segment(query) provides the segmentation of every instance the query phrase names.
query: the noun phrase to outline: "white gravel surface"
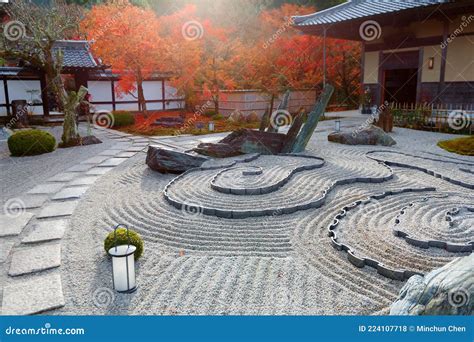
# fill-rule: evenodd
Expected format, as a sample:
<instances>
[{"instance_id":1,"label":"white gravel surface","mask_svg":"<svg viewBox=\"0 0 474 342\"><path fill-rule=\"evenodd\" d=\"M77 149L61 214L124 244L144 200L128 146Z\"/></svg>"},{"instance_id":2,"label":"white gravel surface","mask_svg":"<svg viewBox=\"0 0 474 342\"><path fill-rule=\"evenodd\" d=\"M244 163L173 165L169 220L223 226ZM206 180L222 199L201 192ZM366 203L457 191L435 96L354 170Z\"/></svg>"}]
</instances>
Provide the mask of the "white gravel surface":
<instances>
[{"instance_id":1,"label":"white gravel surface","mask_svg":"<svg viewBox=\"0 0 474 342\"><path fill-rule=\"evenodd\" d=\"M383 183L357 183L338 186L328 193L324 205L318 209L300 210L295 213L242 219L226 219L189 210L178 210L164 199L162 190L176 176L159 174L147 168L144 153L140 153L108 173L92 186L81 200L72 217L62 241L62 283L66 305L52 314L143 314L147 315L202 314L335 314L386 314L404 283L386 278L370 268L357 268L348 262L345 252L335 250L330 244L326 229L342 207L368 195L394 189L434 186L437 190L435 194L449 197L427 202L411 211L405 218L411 233L426 237L451 239L456 242L473 241L473 229L461 229L452 233L439 226L441 215L453 206L472 205L474 198L473 190L450 183L422 172L394 166L395 177ZM387 168L364 156L370 150L399 151L442 161L408 158L409 163L447 172L451 178L465 178L466 174L455 165L460 162L474 164L474 158L453 155L437 147L436 142L453 136L396 128L392 135L398 144L391 148L368 146L346 146L327 142L326 135L334 123L322 122L305 153L324 158L327 162L322 168L296 173L283 188L266 195L230 195L211 190L209 181L218 170L191 173L173 183L173 194L183 202L200 203L220 208L276 208L305 201L318 196L334 181L356 177L377 177L386 175ZM359 208L342 219L337 228L341 240L350 245L359 254L369 256L391 266L409 269L423 273L444 264L463 253L450 253L440 249L419 249L392 235L391 231L395 217L404 205L431 193L407 193L388 197L373 205ZM111 264L103 249L103 239L117 223L122 223L139 232L145 241L144 255L137 263L138 290L132 294L119 294L112 291ZM265 185L278 180L295 161L289 157L263 157L249 164L262 167ZM225 179L224 184L242 186L243 181L236 176ZM344 121L343 127L356 126L358 121ZM397 154L385 153L384 158L405 158ZM471 217L461 214L460 220Z\"/></svg>"}]
</instances>

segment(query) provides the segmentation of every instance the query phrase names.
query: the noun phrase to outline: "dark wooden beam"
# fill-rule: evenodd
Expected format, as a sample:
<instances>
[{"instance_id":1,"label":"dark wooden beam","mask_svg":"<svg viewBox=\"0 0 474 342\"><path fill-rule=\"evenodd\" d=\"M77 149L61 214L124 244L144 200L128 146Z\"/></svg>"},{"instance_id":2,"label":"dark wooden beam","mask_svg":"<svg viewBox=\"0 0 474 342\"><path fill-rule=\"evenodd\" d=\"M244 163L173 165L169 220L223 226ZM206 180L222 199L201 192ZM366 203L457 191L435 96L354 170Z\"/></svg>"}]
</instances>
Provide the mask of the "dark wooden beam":
<instances>
[{"instance_id":1,"label":"dark wooden beam","mask_svg":"<svg viewBox=\"0 0 474 342\"><path fill-rule=\"evenodd\" d=\"M4 75L3 79L4 91L4 95L6 104L7 112L7 116L10 116L11 114L10 105L9 96L8 87L8 83L6 78Z\"/></svg>"}]
</instances>

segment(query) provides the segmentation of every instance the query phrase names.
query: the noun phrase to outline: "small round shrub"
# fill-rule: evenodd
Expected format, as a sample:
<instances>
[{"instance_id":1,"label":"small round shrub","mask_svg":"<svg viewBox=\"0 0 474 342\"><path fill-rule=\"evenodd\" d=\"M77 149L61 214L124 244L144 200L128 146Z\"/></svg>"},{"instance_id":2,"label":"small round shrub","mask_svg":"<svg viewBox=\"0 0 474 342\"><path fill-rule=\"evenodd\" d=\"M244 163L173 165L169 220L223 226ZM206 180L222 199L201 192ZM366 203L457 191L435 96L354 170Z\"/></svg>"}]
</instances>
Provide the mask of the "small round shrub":
<instances>
[{"instance_id":1,"label":"small round shrub","mask_svg":"<svg viewBox=\"0 0 474 342\"><path fill-rule=\"evenodd\" d=\"M19 131L10 136L8 140L8 145L10 152L12 156L29 156L42 154L47 153L54 151L56 145L56 141L53 135L48 132L40 130L34 129L25 130Z\"/></svg>"},{"instance_id":2,"label":"small round shrub","mask_svg":"<svg viewBox=\"0 0 474 342\"><path fill-rule=\"evenodd\" d=\"M133 113L126 111L115 111L112 113L114 118L113 123L113 127L120 127L133 125L135 122L135 117Z\"/></svg>"},{"instance_id":3,"label":"small round shrub","mask_svg":"<svg viewBox=\"0 0 474 342\"><path fill-rule=\"evenodd\" d=\"M144 248L144 244L142 239L137 232L133 231L134 230L129 230L130 244L136 247L135 255L135 259L137 260L141 257ZM127 232L126 228L118 228L116 232L116 240L117 246L120 245L128 244ZM107 236L104 242L104 248L107 253L111 247L115 246L114 234L114 230L107 235Z\"/></svg>"}]
</instances>

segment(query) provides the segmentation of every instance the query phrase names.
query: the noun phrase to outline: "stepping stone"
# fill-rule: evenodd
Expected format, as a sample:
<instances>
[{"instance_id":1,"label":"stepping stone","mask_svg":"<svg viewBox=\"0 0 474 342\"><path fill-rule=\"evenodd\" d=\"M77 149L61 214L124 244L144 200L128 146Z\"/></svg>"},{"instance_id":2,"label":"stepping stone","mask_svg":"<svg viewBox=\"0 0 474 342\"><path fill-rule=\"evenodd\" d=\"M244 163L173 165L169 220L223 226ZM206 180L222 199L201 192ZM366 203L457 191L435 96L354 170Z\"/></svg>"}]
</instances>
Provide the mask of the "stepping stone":
<instances>
[{"instance_id":1,"label":"stepping stone","mask_svg":"<svg viewBox=\"0 0 474 342\"><path fill-rule=\"evenodd\" d=\"M93 168L87 172L86 171L86 175L102 175L108 172L113 169L115 168L113 167L95 167Z\"/></svg>"},{"instance_id":2,"label":"stepping stone","mask_svg":"<svg viewBox=\"0 0 474 342\"><path fill-rule=\"evenodd\" d=\"M93 165L91 164L78 164L66 170L69 172L81 172L86 171L93 167Z\"/></svg>"},{"instance_id":3,"label":"stepping stone","mask_svg":"<svg viewBox=\"0 0 474 342\"><path fill-rule=\"evenodd\" d=\"M33 243L61 239L63 236L69 220L59 219L61 220L44 221L40 221L34 225L34 230L24 238L21 242L26 244L29 243Z\"/></svg>"},{"instance_id":4,"label":"stepping stone","mask_svg":"<svg viewBox=\"0 0 474 342\"><path fill-rule=\"evenodd\" d=\"M0 263L2 263L6 261L11 250L14 244L14 242L4 241L0 241Z\"/></svg>"},{"instance_id":5,"label":"stepping stone","mask_svg":"<svg viewBox=\"0 0 474 342\"><path fill-rule=\"evenodd\" d=\"M47 180L50 182L66 182L70 181L77 176L73 173L61 173L59 174L54 176Z\"/></svg>"},{"instance_id":6,"label":"stepping stone","mask_svg":"<svg viewBox=\"0 0 474 342\"><path fill-rule=\"evenodd\" d=\"M54 193L60 190L64 185L65 184L61 184L48 183L44 184L41 184L36 186L32 189L27 192L29 194L49 194Z\"/></svg>"},{"instance_id":7,"label":"stepping stone","mask_svg":"<svg viewBox=\"0 0 474 342\"><path fill-rule=\"evenodd\" d=\"M91 158L90 158L83 162L81 163L86 164L99 164L103 162L109 158L108 156L96 156Z\"/></svg>"},{"instance_id":8,"label":"stepping stone","mask_svg":"<svg viewBox=\"0 0 474 342\"><path fill-rule=\"evenodd\" d=\"M49 197L46 195L40 195L39 194L35 195L23 196L16 199L19 201L17 202L21 204L23 209L28 209L41 207L46 201Z\"/></svg>"},{"instance_id":9,"label":"stepping stone","mask_svg":"<svg viewBox=\"0 0 474 342\"><path fill-rule=\"evenodd\" d=\"M123 158L111 158L102 163L97 166L102 167L104 167L117 166L123 162L127 160Z\"/></svg>"},{"instance_id":10,"label":"stepping stone","mask_svg":"<svg viewBox=\"0 0 474 342\"><path fill-rule=\"evenodd\" d=\"M60 243L50 245L44 245L14 250L10 267L8 274L11 276L17 276L41 271L61 266L61 252Z\"/></svg>"},{"instance_id":11,"label":"stepping stone","mask_svg":"<svg viewBox=\"0 0 474 342\"><path fill-rule=\"evenodd\" d=\"M65 302L62 289L61 279L59 274L49 274L36 277L20 282L5 286L3 292L2 315L30 315L62 307L65 305Z\"/></svg>"},{"instance_id":12,"label":"stepping stone","mask_svg":"<svg viewBox=\"0 0 474 342\"><path fill-rule=\"evenodd\" d=\"M58 202L52 203L43 208L37 218L47 218L54 217L71 216L74 211L78 203L78 201L68 201L66 202Z\"/></svg>"},{"instance_id":13,"label":"stepping stone","mask_svg":"<svg viewBox=\"0 0 474 342\"><path fill-rule=\"evenodd\" d=\"M110 149L112 150L107 150L100 153L98 154L101 156L114 156L121 152L123 150L119 149Z\"/></svg>"},{"instance_id":14,"label":"stepping stone","mask_svg":"<svg viewBox=\"0 0 474 342\"><path fill-rule=\"evenodd\" d=\"M132 147L131 147L127 149L126 148L126 152L139 152L145 149L147 147L145 146L134 146Z\"/></svg>"},{"instance_id":15,"label":"stepping stone","mask_svg":"<svg viewBox=\"0 0 474 342\"><path fill-rule=\"evenodd\" d=\"M67 188L63 189L54 195L52 199L55 200L64 200L76 198L80 198L88 189L88 187L73 187L71 188Z\"/></svg>"},{"instance_id":16,"label":"stepping stone","mask_svg":"<svg viewBox=\"0 0 474 342\"><path fill-rule=\"evenodd\" d=\"M115 156L118 158L128 158L132 157L138 153L136 152L122 152Z\"/></svg>"},{"instance_id":17,"label":"stepping stone","mask_svg":"<svg viewBox=\"0 0 474 342\"><path fill-rule=\"evenodd\" d=\"M91 185L100 177L89 176L91 177L82 177L75 180L70 183L68 184L72 186L79 185Z\"/></svg>"},{"instance_id":18,"label":"stepping stone","mask_svg":"<svg viewBox=\"0 0 474 342\"><path fill-rule=\"evenodd\" d=\"M26 212L22 212L17 215L0 215L0 237L17 235L20 234L23 229L28 223L34 215L34 214Z\"/></svg>"}]
</instances>

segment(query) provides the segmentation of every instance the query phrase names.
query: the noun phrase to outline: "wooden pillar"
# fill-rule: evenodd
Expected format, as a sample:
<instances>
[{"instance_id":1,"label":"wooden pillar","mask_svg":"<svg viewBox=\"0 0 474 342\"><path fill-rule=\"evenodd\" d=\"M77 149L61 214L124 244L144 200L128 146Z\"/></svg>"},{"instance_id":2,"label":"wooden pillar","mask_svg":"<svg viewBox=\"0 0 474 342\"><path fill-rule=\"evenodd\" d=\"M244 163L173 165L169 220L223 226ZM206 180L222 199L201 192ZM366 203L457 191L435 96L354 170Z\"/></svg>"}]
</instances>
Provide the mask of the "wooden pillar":
<instances>
[{"instance_id":1,"label":"wooden pillar","mask_svg":"<svg viewBox=\"0 0 474 342\"><path fill-rule=\"evenodd\" d=\"M379 59L378 76L377 89L377 93L375 97L375 105L380 106L384 101L384 79L385 79L383 63L384 59L383 58L383 53L382 49L379 53Z\"/></svg>"},{"instance_id":2,"label":"wooden pillar","mask_svg":"<svg viewBox=\"0 0 474 342\"><path fill-rule=\"evenodd\" d=\"M165 81L166 80L162 79L162 94L163 108L161 109L166 110L166 106L165 85Z\"/></svg>"},{"instance_id":3,"label":"wooden pillar","mask_svg":"<svg viewBox=\"0 0 474 342\"><path fill-rule=\"evenodd\" d=\"M10 105L9 96L8 87L8 83L6 77L4 76L3 78L4 94L6 106L7 112L7 116L10 116L11 114Z\"/></svg>"},{"instance_id":4,"label":"wooden pillar","mask_svg":"<svg viewBox=\"0 0 474 342\"><path fill-rule=\"evenodd\" d=\"M419 50L418 70L417 74L417 78L416 97L416 103L421 103L421 96L422 88L421 84L422 78L422 74L424 55L424 50L422 46Z\"/></svg>"},{"instance_id":5,"label":"wooden pillar","mask_svg":"<svg viewBox=\"0 0 474 342\"><path fill-rule=\"evenodd\" d=\"M114 80L111 80L111 90L112 102L112 106L114 112L116 110L116 106L115 89L115 84Z\"/></svg>"},{"instance_id":6,"label":"wooden pillar","mask_svg":"<svg viewBox=\"0 0 474 342\"><path fill-rule=\"evenodd\" d=\"M49 117L49 105L48 86L45 73L41 71L40 75L40 79L41 95L43 110L43 116Z\"/></svg>"}]
</instances>

